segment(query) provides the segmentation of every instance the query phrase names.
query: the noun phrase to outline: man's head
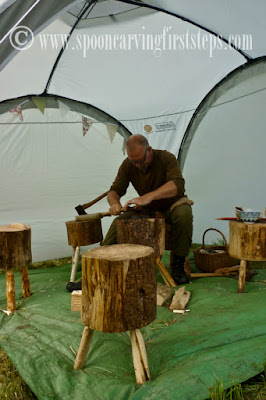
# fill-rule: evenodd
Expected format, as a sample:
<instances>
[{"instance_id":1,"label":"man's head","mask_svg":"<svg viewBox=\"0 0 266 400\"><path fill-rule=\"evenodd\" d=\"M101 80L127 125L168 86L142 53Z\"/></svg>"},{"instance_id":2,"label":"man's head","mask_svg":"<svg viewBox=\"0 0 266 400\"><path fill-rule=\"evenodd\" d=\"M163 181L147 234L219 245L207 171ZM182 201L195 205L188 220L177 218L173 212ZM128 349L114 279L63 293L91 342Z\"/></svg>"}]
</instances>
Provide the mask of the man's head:
<instances>
[{"instance_id":1,"label":"man's head","mask_svg":"<svg viewBox=\"0 0 266 400\"><path fill-rule=\"evenodd\" d=\"M153 156L152 148L149 145L149 144L147 140L144 136L139 134L135 134L135 135L130 136L126 143L126 149L129 161L137 168L141 169L143 172L147 172L149 168L150 163L152 162Z\"/></svg>"}]
</instances>

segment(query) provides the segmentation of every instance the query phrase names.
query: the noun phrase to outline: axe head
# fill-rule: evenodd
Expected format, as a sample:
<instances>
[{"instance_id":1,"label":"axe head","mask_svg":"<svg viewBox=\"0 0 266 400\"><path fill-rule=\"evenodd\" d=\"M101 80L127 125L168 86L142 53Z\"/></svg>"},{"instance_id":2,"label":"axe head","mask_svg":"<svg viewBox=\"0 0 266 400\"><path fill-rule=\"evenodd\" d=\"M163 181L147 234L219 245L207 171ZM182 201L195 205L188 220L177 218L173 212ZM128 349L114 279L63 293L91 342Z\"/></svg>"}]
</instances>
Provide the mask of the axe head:
<instances>
[{"instance_id":1,"label":"axe head","mask_svg":"<svg viewBox=\"0 0 266 400\"><path fill-rule=\"evenodd\" d=\"M77 205L79 206L75 207L76 211L77 211L78 215L86 215L87 214L81 205Z\"/></svg>"}]
</instances>

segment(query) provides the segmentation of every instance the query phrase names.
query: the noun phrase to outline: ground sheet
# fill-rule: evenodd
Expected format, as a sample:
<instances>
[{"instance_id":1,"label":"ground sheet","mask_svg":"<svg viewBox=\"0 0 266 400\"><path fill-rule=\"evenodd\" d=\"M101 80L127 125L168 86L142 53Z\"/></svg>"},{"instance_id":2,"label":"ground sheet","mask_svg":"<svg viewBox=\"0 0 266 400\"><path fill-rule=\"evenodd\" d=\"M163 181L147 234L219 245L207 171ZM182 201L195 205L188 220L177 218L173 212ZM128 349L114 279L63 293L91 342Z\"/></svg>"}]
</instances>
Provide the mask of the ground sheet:
<instances>
[{"instance_id":1,"label":"ground sheet","mask_svg":"<svg viewBox=\"0 0 266 400\"><path fill-rule=\"evenodd\" d=\"M71 349L78 350L83 328L79 312L70 312L71 294L64 289L69 279L71 265L46 269L30 270L30 279L33 295L26 299L21 298L20 274L16 272L16 294L18 310L11 317L0 311L0 347L4 349L22 377L40 400L69 400L75 398L79 400L173 400L202 400L210 397L210 387L222 379L225 387L244 381L262 372L266 354L266 270L260 270L246 285L244 294L237 294L237 280L232 278L202 278L194 279L185 287L192 293L188 306L190 310L186 315L173 314L165 305L158 307L156 320L147 327L142 328L152 380L141 386L136 385L128 332L109 334L95 331L84 369L79 371L73 371L75 356ZM5 273L0 274L0 310L6 309L5 285Z\"/></svg>"}]
</instances>

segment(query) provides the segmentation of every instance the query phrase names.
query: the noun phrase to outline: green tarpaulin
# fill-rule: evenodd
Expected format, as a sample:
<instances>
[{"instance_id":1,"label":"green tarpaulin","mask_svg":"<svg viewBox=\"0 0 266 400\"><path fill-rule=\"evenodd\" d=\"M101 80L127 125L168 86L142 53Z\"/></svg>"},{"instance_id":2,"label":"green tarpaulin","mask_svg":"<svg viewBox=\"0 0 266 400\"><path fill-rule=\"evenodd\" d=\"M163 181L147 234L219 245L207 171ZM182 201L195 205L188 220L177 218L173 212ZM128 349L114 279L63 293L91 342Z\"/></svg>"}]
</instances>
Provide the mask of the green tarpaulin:
<instances>
[{"instance_id":1,"label":"green tarpaulin","mask_svg":"<svg viewBox=\"0 0 266 400\"><path fill-rule=\"evenodd\" d=\"M266 352L266 270L260 270L246 285L244 294L237 294L237 280L232 278L204 278L194 279L185 287L192 293L188 306L190 310L186 315L173 314L165 305L158 307L156 321L141 329L145 340L149 365L152 379L143 386L136 386L129 334L94 332L89 352L84 369L79 371L73 369L75 356L72 350L77 352L84 326L81 321L79 312L70 312L71 294L64 289L69 279L71 265L46 269L30 270L30 279L33 295L26 299L21 298L22 293L19 272L15 273L16 279L16 294L18 310L11 317L0 311L0 345L6 352L22 377L40 400L67 399L90 400L173 400L197 400L209 398L210 387L222 379L225 387L244 381L263 371L263 364ZM0 274L0 310L6 309L5 286L5 274Z\"/></svg>"}]
</instances>

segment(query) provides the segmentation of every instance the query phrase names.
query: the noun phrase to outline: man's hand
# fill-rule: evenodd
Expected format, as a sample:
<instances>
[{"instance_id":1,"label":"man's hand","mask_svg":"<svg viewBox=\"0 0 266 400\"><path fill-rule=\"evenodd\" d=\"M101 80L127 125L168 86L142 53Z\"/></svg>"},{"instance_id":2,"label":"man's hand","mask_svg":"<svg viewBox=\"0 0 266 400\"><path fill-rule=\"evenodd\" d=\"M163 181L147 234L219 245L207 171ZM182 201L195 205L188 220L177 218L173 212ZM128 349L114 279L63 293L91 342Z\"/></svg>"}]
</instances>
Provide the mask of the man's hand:
<instances>
[{"instance_id":1,"label":"man's hand","mask_svg":"<svg viewBox=\"0 0 266 400\"><path fill-rule=\"evenodd\" d=\"M114 204L109 208L109 212L113 215L120 215L122 207L122 205L120 204Z\"/></svg>"},{"instance_id":2,"label":"man's hand","mask_svg":"<svg viewBox=\"0 0 266 400\"><path fill-rule=\"evenodd\" d=\"M144 206L149 204L153 201L153 197L151 193L148 193L144 195L133 199L126 202L125 206L124 204L124 209L127 210L129 205L133 204L137 206Z\"/></svg>"}]
</instances>

